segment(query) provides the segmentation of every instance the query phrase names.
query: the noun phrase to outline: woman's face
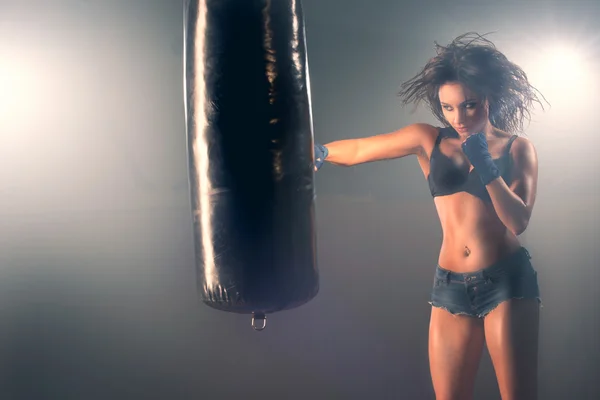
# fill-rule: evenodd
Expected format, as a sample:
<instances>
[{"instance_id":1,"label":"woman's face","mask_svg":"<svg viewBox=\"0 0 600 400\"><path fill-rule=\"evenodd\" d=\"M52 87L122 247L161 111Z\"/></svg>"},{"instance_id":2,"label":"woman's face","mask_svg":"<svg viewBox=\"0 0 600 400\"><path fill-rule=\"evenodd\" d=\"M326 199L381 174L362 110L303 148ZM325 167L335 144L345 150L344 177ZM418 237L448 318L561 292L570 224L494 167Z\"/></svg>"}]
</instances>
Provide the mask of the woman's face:
<instances>
[{"instance_id":1,"label":"woman's face","mask_svg":"<svg viewBox=\"0 0 600 400\"><path fill-rule=\"evenodd\" d=\"M461 83L452 82L442 85L439 90L439 97L441 106L444 116L450 125L462 136L470 135L479 132L483 132L485 127L489 120L488 107L486 102L479 99L477 95Z\"/></svg>"}]
</instances>

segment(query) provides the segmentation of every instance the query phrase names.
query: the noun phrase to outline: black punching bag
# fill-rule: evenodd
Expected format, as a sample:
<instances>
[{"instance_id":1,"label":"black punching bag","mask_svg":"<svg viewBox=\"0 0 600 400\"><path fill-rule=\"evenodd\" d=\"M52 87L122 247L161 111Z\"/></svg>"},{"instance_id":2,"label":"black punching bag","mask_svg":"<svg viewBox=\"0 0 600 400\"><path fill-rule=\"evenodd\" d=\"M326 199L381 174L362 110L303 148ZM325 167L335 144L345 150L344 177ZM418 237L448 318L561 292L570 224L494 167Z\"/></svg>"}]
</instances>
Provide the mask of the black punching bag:
<instances>
[{"instance_id":1,"label":"black punching bag","mask_svg":"<svg viewBox=\"0 0 600 400\"><path fill-rule=\"evenodd\" d=\"M316 259L314 164L312 121L303 14L299 0L185 0L184 45L185 99L190 192L192 204L198 286L202 301L211 307L228 312L252 314L252 326L259 330L264 328L267 314L297 307L311 300L319 290L319 278Z\"/></svg>"}]
</instances>

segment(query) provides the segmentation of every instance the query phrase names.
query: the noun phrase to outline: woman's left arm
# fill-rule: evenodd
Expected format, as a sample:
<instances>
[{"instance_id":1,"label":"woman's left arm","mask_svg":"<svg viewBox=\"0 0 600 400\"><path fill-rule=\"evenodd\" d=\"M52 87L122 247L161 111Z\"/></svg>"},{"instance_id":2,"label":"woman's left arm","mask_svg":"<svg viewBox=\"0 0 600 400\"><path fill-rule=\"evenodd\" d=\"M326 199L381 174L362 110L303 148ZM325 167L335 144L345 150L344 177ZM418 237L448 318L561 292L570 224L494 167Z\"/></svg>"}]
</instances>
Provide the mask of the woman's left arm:
<instances>
[{"instance_id":1,"label":"woman's left arm","mask_svg":"<svg viewBox=\"0 0 600 400\"><path fill-rule=\"evenodd\" d=\"M527 139L520 137L515 140L511 149L511 156L513 160L512 172L512 181L509 187L501 177L490 182L486 187L491 198L494 207L499 218L507 228L516 235L522 234L526 229L528 225L536 198L538 175L538 161L536 151L532 143Z\"/></svg>"}]
</instances>

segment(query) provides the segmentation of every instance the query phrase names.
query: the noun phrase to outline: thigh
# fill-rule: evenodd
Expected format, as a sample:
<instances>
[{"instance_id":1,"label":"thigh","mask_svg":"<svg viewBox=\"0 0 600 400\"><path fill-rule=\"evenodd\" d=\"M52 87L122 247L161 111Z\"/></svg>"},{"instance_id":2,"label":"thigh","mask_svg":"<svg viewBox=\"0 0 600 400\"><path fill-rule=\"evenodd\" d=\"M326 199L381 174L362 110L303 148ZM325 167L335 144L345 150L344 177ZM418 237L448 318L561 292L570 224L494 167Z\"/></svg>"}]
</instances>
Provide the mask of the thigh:
<instances>
[{"instance_id":1,"label":"thigh","mask_svg":"<svg viewBox=\"0 0 600 400\"><path fill-rule=\"evenodd\" d=\"M501 394L503 400L537 400L537 373L538 351L539 311L539 301L535 299L512 299L501 303L484 318L485 338L497 378Z\"/></svg>"},{"instance_id":2,"label":"thigh","mask_svg":"<svg viewBox=\"0 0 600 400\"><path fill-rule=\"evenodd\" d=\"M447 400L454 399L467 400L472 399L475 379L481 357L484 341L484 327L481 319L463 315L454 315L441 308L432 307L429 332L429 357L432 380L437 400Z\"/></svg>"}]
</instances>

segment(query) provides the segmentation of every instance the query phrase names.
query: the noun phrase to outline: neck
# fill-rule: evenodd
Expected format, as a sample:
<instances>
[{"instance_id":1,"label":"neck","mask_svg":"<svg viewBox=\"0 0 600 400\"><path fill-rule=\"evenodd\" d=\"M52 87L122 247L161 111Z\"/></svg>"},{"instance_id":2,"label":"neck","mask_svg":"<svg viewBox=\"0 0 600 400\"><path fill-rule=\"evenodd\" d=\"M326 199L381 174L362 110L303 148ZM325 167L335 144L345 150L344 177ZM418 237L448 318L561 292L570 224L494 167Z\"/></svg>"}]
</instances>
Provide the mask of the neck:
<instances>
[{"instance_id":1,"label":"neck","mask_svg":"<svg viewBox=\"0 0 600 400\"><path fill-rule=\"evenodd\" d=\"M494 138L498 136L498 134L497 129L492 126L491 123L488 122L482 131L484 134L487 140L493 139ZM457 131L456 132L461 140L465 140L472 134L462 134Z\"/></svg>"},{"instance_id":2,"label":"neck","mask_svg":"<svg viewBox=\"0 0 600 400\"><path fill-rule=\"evenodd\" d=\"M488 140L491 138L498 136L496 128L495 128L488 122L485 127L483 132Z\"/></svg>"}]
</instances>

